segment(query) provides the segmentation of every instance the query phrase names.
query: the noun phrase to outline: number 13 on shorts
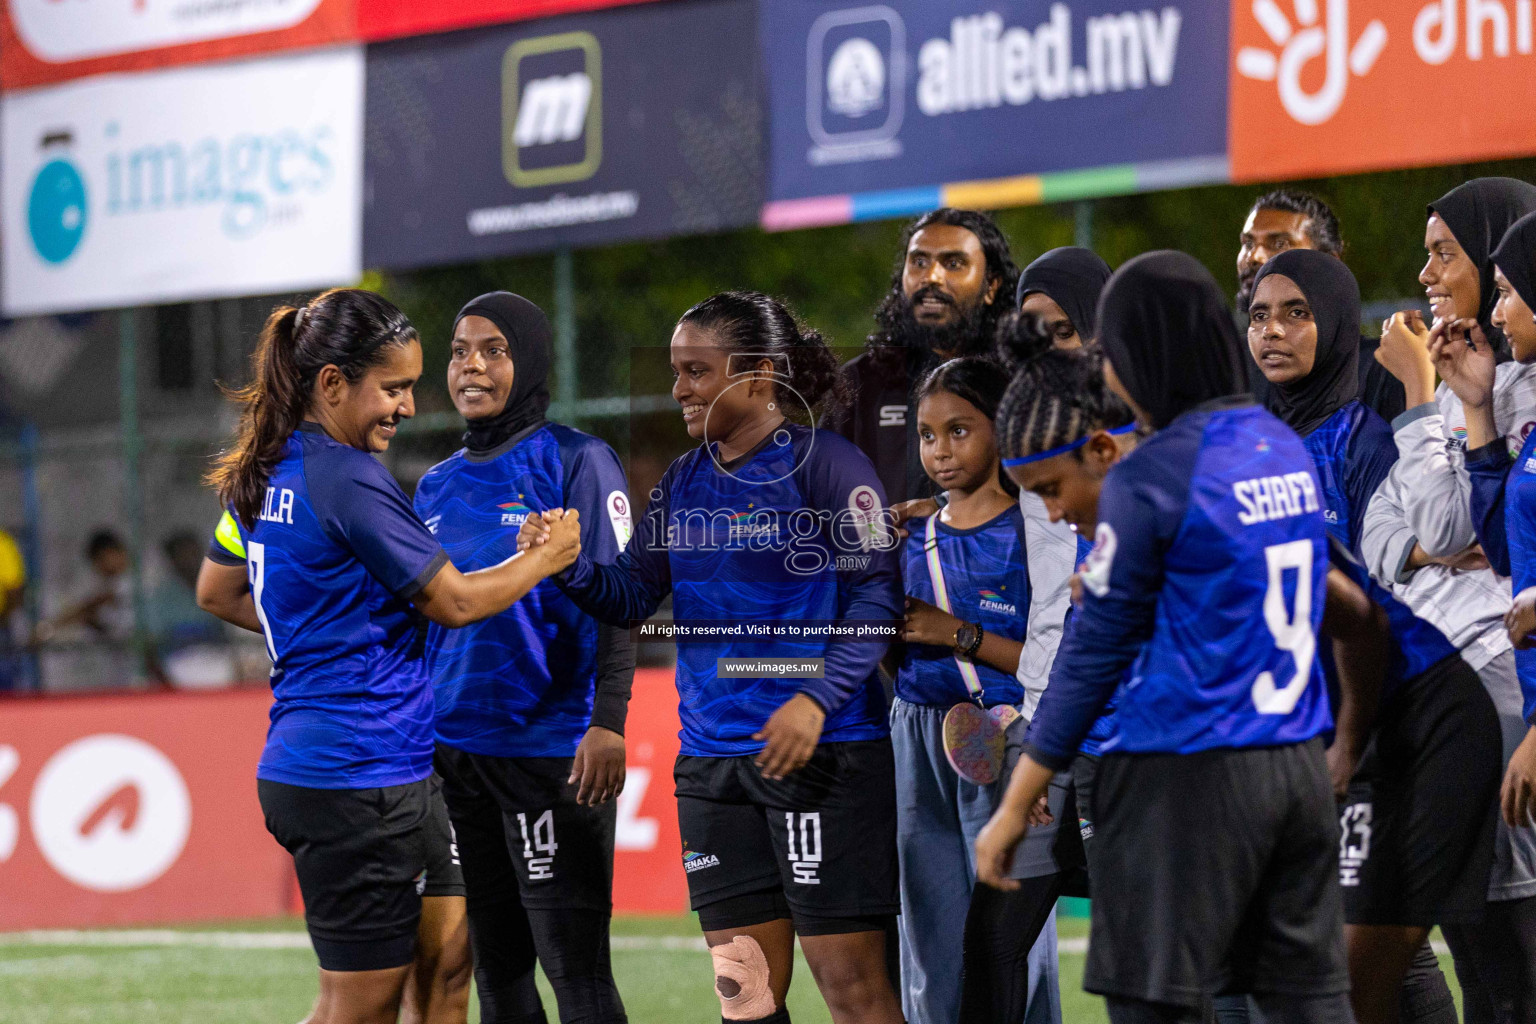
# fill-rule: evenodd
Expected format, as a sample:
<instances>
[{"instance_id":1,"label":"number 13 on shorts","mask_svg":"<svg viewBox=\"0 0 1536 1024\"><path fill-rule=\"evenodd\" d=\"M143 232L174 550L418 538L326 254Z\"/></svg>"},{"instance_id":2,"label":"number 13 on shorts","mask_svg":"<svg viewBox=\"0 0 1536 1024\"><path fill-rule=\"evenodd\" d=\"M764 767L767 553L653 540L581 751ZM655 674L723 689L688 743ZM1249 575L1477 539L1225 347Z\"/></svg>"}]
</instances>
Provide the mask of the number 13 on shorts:
<instances>
[{"instance_id":1,"label":"number 13 on shorts","mask_svg":"<svg viewBox=\"0 0 1536 1024\"><path fill-rule=\"evenodd\" d=\"M786 812L787 859L790 863L795 882L802 884L819 885L821 881L818 874L823 856L821 817L819 812L804 813Z\"/></svg>"}]
</instances>

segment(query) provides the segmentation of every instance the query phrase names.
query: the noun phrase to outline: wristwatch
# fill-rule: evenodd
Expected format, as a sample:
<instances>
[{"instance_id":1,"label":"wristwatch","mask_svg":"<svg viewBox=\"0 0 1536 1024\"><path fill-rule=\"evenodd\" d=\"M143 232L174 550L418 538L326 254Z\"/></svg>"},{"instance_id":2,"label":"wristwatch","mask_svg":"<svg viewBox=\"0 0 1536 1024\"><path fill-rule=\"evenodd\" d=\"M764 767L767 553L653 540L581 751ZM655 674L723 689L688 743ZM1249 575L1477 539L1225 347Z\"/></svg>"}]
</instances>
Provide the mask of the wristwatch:
<instances>
[{"instance_id":1,"label":"wristwatch","mask_svg":"<svg viewBox=\"0 0 1536 1024\"><path fill-rule=\"evenodd\" d=\"M967 659L972 659L981 646L985 630L977 623L963 623L954 633L953 646L956 654Z\"/></svg>"}]
</instances>

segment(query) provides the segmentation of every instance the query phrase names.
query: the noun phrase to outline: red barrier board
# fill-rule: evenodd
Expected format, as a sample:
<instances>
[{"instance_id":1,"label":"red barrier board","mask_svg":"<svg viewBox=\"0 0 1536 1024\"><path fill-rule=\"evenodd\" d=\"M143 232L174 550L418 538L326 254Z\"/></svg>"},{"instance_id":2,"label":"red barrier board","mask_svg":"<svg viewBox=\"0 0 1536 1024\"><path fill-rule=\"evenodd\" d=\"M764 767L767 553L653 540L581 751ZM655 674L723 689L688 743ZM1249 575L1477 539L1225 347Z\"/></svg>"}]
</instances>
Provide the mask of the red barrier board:
<instances>
[{"instance_id":1,"label":"red barrier board","mask_svg":"<svg viewBox=\"0 0 1536 1024\"><path fill-rule=\"evenodd\" d=\"M555 15L654 1L650 0L459 0L453 3L424 3L419 0L356 0L358 26L361 37L368 42L477 26L521 21Z\"/></svg>"},{"instance_id":2,"label":"red barrier board","mask_svg":"<svg viewBox=\"0 0 1536 1024\"><path fill-rule=\"evenodd\" d=\"M91 926L276 915L286 913L293 884L289 857L265 832L253 774L264 739L270 695L255 689L211 694L122 695L13 700L0 705L0 889L0 929Z\"/></svg>"},{"instance_id":3,"label":"red barrier board","mask_svg":"<svg viewBox=\"0 0 1536 1024\"><path fill-rule=\"evenodd\" d=\"M192 4L173 0L31 0L4 0L0 28L0 86L10 89L55 83L104 72L145 70L351 41L357 39L355 0L289 0L268 4Z\"/></svg>"},{"instance_id":4,"label":"red barrier board","mask_svg":"<svg viewBox=\"0 0 1536 1024\"><path fill-rule=\"evenodd\" d=\"M11 700L0 705L0 892L0 930L102 926L275 916L293 912L297 905L290 858L265 831L253 776L264 740L271 697L263 687L217 693L90 696ZM676 913L688 907L670 770L678 749L676 699L671 670L638 670L628 725L628 781L619 806L614 903L619 912Z\"/></svg>"}]
</instances>

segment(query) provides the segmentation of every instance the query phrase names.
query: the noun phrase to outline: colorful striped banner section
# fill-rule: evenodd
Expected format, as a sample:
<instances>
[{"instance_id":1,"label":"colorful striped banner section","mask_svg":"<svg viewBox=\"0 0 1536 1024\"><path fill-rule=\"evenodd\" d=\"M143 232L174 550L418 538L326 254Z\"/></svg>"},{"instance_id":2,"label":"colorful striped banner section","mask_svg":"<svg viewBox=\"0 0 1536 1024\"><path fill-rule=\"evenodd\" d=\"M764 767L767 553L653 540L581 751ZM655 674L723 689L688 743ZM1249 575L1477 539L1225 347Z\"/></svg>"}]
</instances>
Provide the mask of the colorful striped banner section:
<instances>
[{"instance_id":1,"label":"colorful striped banner section","mask_svg":"<svg viewBox=\"0 0 1536 1024\"><path fill-rule=\"evenodd\" d=\"M1230 182L1230 162L1225 154L1211 156L1152 163L1112 165L1078 170L841 195L772 201L763 206L760 224L767 231L781 231L865 221L909 217L940 206L980 209L997 209Z\"/></svg>"}]
</instances>

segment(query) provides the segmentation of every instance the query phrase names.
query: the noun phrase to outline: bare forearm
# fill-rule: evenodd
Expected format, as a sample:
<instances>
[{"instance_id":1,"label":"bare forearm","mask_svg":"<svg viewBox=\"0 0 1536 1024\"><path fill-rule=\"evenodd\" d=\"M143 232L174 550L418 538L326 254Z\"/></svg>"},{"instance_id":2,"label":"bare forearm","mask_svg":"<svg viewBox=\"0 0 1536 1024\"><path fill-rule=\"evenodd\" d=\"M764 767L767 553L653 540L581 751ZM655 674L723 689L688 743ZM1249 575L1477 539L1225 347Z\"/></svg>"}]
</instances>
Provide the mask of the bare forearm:
<instances>
[{"instance_id":1,"label":"bare forearm","mask_svg":"<svg viewBox=\"0 0 1536 1024\"><path fill-rule=\"evenodd\" d=\"M233 600L215 605L203 605L205 610L226 622L246 630L256 633L264 632L251 595L247 593Z\"/></svg>"},{"instance_id":2,"label":"bare forearm","mask_svg":"<svg viewBox=\"0 0 1536 1024\"><path fill-rule=\"evenodd\" d=\"M1466 445L1469 450L1482 447L1497 439L1499 435L1494 419L1492 402L1478 407L1464 405L1467 432Z\"/></svg>"},{"instance_id":3,"label":"bare forearm","mask_svg":"<svg viewBox=\"0 0 1536 1024\"><path fill-rule=\"evenodd\" d=\"M445 566L421 592L416 599L418 609L433 622L453 628L461 627L499 613L527 594L555 568L542 548L516 554L496 566L462 574L450 564Z\"/></svg>"},{"instance_id":4,"label":"bare forearm","mask_svg":"<svg viewBox=\"0 0 1536 1024\"><path fill-rule=\"evenodd\" d=\"M973 660L987 665L1010 676L1016 675L1023 649L1023 643L989 633L984 633L981 644L976 653Z\"/></svg>"}]
</instances>

